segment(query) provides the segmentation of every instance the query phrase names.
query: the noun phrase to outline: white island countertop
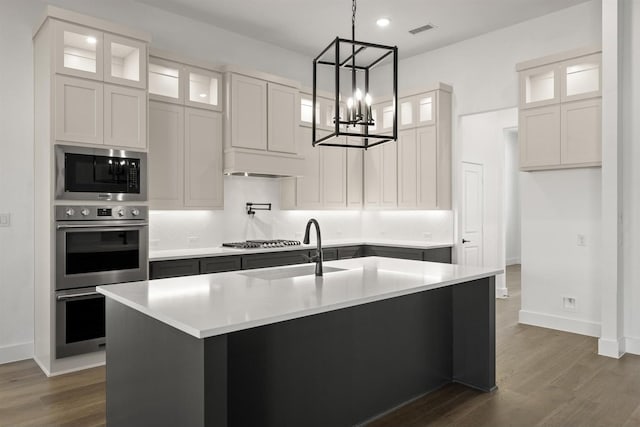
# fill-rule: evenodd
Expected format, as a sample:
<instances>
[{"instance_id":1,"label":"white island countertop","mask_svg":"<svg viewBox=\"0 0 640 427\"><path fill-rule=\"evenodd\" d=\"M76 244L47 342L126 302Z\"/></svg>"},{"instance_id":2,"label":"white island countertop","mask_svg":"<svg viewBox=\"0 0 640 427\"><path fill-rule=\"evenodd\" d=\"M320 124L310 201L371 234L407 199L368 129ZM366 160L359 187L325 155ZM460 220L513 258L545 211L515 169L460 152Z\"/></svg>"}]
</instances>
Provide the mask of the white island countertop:
<instances>
[{"instance_id":1,"label":"white island countertop","mask_svg":"<svg viewBox=\"0 0 640 427\"><path fill-rule=\"evenodd\" d=\"M504 272L499 269L376 257L366 257L324 263L325 269L338 268L345 270L325 273L323 277L313 275L314 264L310 264L164 279L117 284L97 287L97 291L105 296L198 338L204 338L363 304L447 286L496 275ZM312 274L304 276L277 278L306 268Z\"/></svg>"},{"instance_id":2,"label":"white island countertop","mask_svg":"<svg viewBox=\"0 0 640 427\"><path fill-rule=\"evenodd\" d=\"M264 253L299 250L310 249L316 249L315 239L312 244L269 248L238 249L223 247L172 249L149 249L149 261L158 261L182 259L236 255L241 255L257 253ZM323 248L329 248L365 245L395 247L417 249L432 249L450 247L454 246L453 243L407 240L375 239L344 239L340 240L333 240L323 241Z\"/></svg>"}]
</instances>

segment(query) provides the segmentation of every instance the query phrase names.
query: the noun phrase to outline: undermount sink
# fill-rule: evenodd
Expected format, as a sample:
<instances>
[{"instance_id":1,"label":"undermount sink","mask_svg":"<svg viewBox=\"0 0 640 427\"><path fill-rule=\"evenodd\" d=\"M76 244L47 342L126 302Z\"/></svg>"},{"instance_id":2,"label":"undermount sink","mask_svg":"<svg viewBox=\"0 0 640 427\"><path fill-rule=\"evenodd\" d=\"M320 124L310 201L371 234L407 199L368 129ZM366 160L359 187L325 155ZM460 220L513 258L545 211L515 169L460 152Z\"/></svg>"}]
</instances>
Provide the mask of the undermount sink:
<instances>
[{"instance_id":1,"label":"undermount sink","mask_svg":"<svg viewBox=\"0 0 640 427\"><path fill-rule=\"evenodd\" d=\"M266 280L280 279L298 277L310 275L315 275L315 265L313 264L299 266L293 267L272 268L274 269L255 271L247 271L240 274L250 277L258 278ZM342 271L346 271L346 269L327 266L323 268L323 274Z\"/></svg>"}]
</instances>

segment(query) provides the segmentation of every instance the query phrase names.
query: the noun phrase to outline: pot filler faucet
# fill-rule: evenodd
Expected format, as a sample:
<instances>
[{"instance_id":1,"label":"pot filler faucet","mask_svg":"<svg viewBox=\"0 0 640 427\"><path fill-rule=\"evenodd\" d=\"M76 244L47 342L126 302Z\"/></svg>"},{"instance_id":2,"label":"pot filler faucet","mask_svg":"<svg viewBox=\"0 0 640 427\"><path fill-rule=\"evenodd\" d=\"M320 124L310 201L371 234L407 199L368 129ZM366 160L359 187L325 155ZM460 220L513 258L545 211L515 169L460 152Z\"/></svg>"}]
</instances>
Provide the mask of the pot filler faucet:
<instances>
[{"instance_id":1,"label":"pot filler faucet","mask_svg":"<svg viewBox=\"0 0 640 427\"><path fill-rule=\"evenodd\" d=\"M316 262L315 271L315 276L323 276L323 269L322 265L323 261L323 255L321 243L321 234L320 227L317 220L313 218L310 218L306 226L305 233L303 241L304 244L310 244L310 228L312 224L315 226L316 232L316 240L317 246L315 255L309 258L310 262Z\"/></svg>"}]
</instances>

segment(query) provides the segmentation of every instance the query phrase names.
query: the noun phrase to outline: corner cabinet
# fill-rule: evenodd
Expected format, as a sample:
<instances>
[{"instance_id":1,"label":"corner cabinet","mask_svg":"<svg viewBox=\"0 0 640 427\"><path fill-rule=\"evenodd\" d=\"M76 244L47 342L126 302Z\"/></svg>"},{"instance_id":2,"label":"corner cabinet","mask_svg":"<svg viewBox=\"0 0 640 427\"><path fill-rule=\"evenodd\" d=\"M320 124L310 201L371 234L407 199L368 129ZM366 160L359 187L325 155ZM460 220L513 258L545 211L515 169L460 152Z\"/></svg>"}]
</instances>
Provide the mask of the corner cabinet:
<instances>
[{"instance_id":1,"label":"corner cabinet","mask_svg":"<svg viewBox=\"0 0 640 427\"><path fill-rule=\"evenodd\" d=\"M259 72L243 70L235 67L227 67L225 75L225 91L226 105L224 130L225 174L244 174L296 176L302 172L302 158L299 152L297 143L299 98L299 90L298 83L275 76Z\"/></svg>"},{"instance_id":2,"label":"corner cabinet","mask_svg":"<svg viewBox=\"0 0 640 427\"><path fill-rule=\"evenodd\" d=\"M601 54L599 48L588 48L529 61L517 65L520 82L519 120L520 170L527 171L601 166Z\"/></svg>"},{"instance_id":3,"label":"corner cabinet","mask_svg":"<svg viewBox=\"0 0 640 427\"><path fill-rule=\"evenodd\" d=\"M451 98L452 88L441 83L433 90L400 98L398 112L398 142L389 142L365 151L364 159L364 207L372 209L419 209L424 210L451 209L451 176L452 164L451 143L452 109ZM379 125L382 132L390 130L392 125L392 112L390 104L385 102L374 105L374 110L381 119Z\"/></svg>"}]
</instances>

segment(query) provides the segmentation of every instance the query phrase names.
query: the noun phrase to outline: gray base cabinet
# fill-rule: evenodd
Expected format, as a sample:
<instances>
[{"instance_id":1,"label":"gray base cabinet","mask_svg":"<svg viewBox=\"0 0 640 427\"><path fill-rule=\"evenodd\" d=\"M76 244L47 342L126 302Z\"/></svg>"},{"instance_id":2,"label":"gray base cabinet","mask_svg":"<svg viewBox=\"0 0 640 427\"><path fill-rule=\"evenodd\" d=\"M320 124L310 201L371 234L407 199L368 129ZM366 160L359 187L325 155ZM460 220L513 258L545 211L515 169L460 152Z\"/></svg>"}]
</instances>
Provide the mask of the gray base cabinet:
<instances>
[{"instance_id":1,"label":"gray base cabinet","mask_svg":"<svg viewBox=\"0 0 640 427\"><path fill-rule=\"evenodd\" d=\"M272 267L300 264L309 262L307 257L312 256L315 250L296 250L240 255L212 257L195 259L155 261L150 262L150 280L156 279L203 274ZM451 263L451 247L428 249L420 249L365 245L331 248L323 248L324 261L355 258L366 256L375 256L434 262Z\"/></svg>"},{"instance_id":2,"label":"gray base cabinet","mask_svg":"<svg viewBox=\"0 0 640 427\"><path fill-rule=\"evenodd\" d=\"M495 279L491 277L473 281L202 339L196 338L107 298L107 326L106 419L109 426L338 426L357 425L452 381L486 392L495 390Z\"/></svg>"}]
</instances>

